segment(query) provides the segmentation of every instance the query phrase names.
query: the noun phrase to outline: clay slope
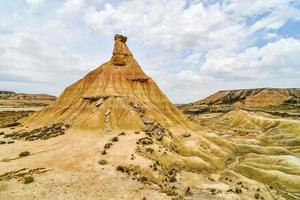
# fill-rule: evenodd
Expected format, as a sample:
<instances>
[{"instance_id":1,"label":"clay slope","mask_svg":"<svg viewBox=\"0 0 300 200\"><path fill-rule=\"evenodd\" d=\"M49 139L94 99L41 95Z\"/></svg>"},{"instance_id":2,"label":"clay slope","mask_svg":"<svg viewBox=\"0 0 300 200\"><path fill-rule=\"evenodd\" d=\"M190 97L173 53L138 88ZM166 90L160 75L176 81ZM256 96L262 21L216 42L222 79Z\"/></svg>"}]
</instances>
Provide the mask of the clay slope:
<instances>
[{"instance_id":1,"label":"clay slope","mask_svg":"<svg viewBox=\"0 0 300 200\"><path fill-rule=\"evenodd\" d=\"M204 99L191 104L189 106L206 105L225 105L223 104L236 106L253 107L259 107L276 106L284 104L291 104L300 103L300 89L292 88L285 89L275 88L261 88L259 89L250 89L232 90L228 90L220 91Z\"/></svg>"},{"instance_id":2,"label":"clay slope","mask_svg":"<svg viewBox=\"0 0 300 200\"><path fill-rule=\"evenodd\" d=\"M61 122L70 124L74 127L81 129L91 129L98 130L103 129L107 130L118 129L129 129L134 130L142 128L145 123L154 121L158 122L167 127L173 126L183 127L192 126L186 118L168 99L161 91L154 81L144 73L128 48L126 44L126 37L116 35L112 58L108 61L89 73L83 78L67 88L57 100L52 104L34 115L25 122L27 125L41 126L53 123Z\"/></svg>"}]
</instances>

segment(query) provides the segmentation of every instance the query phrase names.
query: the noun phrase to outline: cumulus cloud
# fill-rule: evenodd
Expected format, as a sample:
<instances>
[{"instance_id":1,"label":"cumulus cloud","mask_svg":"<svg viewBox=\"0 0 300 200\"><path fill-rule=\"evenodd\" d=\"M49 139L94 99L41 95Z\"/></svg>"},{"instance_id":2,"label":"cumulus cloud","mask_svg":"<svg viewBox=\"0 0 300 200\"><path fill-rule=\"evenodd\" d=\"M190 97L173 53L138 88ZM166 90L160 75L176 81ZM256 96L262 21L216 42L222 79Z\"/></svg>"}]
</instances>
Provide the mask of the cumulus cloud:
<instances>
[{"instance_id":1,"label":"cumulus cloud","mask_svg":"<svg viewBox=\"0 0 300 200\"><path fill-rule=\"evenodd\" d=\"M70 35L76 35L76 32L69 28L59 21L53 20L37 28L32 28L29 30L24 29L21 31L6 33L0 33L0 81L30 82L43 83L65 82L65 74L68 74L69 78L77 74L85 73L89 69L97 64L95 60L84 57L73 52L63 44L68 40L70 40ZM62 32L57 32L58 29Z\"/></svg>"},{"instance_id":2,"label":"cumulus cloud","mask_svg":"<svg viewBox=\"0 0 300 200\"><path fill-rule=\"evenodd\" d=\"M26 0L27 5L28 3L29 8L29 12L31 12L40 7L44 2L44 0Z\"/></svg>"},{"instance_id":3,"label":"cumulus cloud","mask_svg":"<svg viewBox=\"0 0 300 200\"><path fill-rule=\"evenodd\" d=\"M286 38L273 42L269 43L261 48L255 47L248 48L239 53L227 52L221 50L217 50L209 52L206 56L205 61L202 67L202 71L208 73L212 75L217 74L221 74L225 78L231 77L259 79L267 79L271 80L272 78L281 77L289 77L293 78L294 74L299 74L300 70L299 65L300 61L300 57L296 55L300 55L300 40L292 38Z\"/></svg>"},{"instance_id":4,"label":"cumulus cloud","mask_svg":"<svg viewBox=\"0 0 300 200\"><path fill-rule=\"evenodd\" d=\"M236 47L247 35L243 26L230 19L228 15L223 12L221 6L217 3L205 7L203 3L195 1L189 4L183 0L164 1L156 0L134 1L124 1L114 6L110 4L105 4L104 8L99 10L93 7L86 11L85 16L85 21L91 29L100 34L112 34L116 32L120 32L125 34L136 40L144 43L145 45L162 47L169 50L182 50L188 48L194 48L201 52L211 49L223 47L232 48Z\"/></svg>"}]
</instances>

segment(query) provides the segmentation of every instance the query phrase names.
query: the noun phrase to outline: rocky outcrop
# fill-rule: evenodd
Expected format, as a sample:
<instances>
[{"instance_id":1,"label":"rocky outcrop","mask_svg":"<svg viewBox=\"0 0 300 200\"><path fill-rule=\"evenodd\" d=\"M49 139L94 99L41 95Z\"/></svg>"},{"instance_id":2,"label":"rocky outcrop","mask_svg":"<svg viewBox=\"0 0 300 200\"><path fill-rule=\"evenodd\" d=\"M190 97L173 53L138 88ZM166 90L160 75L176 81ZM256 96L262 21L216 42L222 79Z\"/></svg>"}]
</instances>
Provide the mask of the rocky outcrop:
<instances>
[{"instance_id":1,"label":"rocky outcrop","mask_svg":"<svg viewBox=\"0 0 300 200\"><path fill-rule=\"evenodd\" d=\"M114 43L113 55L111 59L112 63L117 66L122 66L126 65L127 60L128 58L128 56L132 56L132 54L126 45L127 37L117 34L116 34L114 38L115 44Z\"/></svg>"}]
</instances>

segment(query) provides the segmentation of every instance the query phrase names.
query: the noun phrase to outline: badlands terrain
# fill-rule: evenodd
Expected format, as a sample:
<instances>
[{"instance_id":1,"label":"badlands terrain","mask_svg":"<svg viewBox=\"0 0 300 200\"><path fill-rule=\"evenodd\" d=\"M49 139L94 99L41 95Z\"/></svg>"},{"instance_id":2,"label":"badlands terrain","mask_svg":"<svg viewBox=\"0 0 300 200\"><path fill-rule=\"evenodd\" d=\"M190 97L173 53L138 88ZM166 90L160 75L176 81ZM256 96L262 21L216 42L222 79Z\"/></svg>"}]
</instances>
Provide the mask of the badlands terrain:
<instances>
[{"instance_id":1,"label":"badlands terrain","mask_svg":"<svg viewBox=\"0 0 300 200\"><path fill-rule=\"evenodd\" d=\"M190 104L174 106L151 78L144 73L126 44L127 38L117 34L111 59L65 89L61 95L54 101L54 96L49 105L40 109L40 105L24 104L11 116L16 116L28 107L39 107L38 111L11 118L0 116L0 199L24 200L39 199L90 199L111 200L115 199L142 200L187 200L212 199L216 200L237 199L294 200L300 198L300 89L262 89L221 91L203 100ZM13 95L14 105L19 99Z\"/></svg>"}]
</instances>

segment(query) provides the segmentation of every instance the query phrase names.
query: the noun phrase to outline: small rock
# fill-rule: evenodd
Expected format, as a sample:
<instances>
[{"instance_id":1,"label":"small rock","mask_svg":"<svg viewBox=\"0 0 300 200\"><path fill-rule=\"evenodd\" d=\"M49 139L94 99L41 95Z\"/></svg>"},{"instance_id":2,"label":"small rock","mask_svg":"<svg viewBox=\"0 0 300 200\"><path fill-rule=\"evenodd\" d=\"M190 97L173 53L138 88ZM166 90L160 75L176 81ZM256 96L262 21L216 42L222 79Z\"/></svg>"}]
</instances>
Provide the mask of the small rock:
<instances>
[{"instance_id":1,"label":"small rock","mask_svg":"<svg viewBox=\"0 0 300 200\"><path fill-rule=\"evenodd\" d=\"M183 137L190 137L192 135L189 133L185 133L184 132Z\"/></svg>"}]
</instances>

